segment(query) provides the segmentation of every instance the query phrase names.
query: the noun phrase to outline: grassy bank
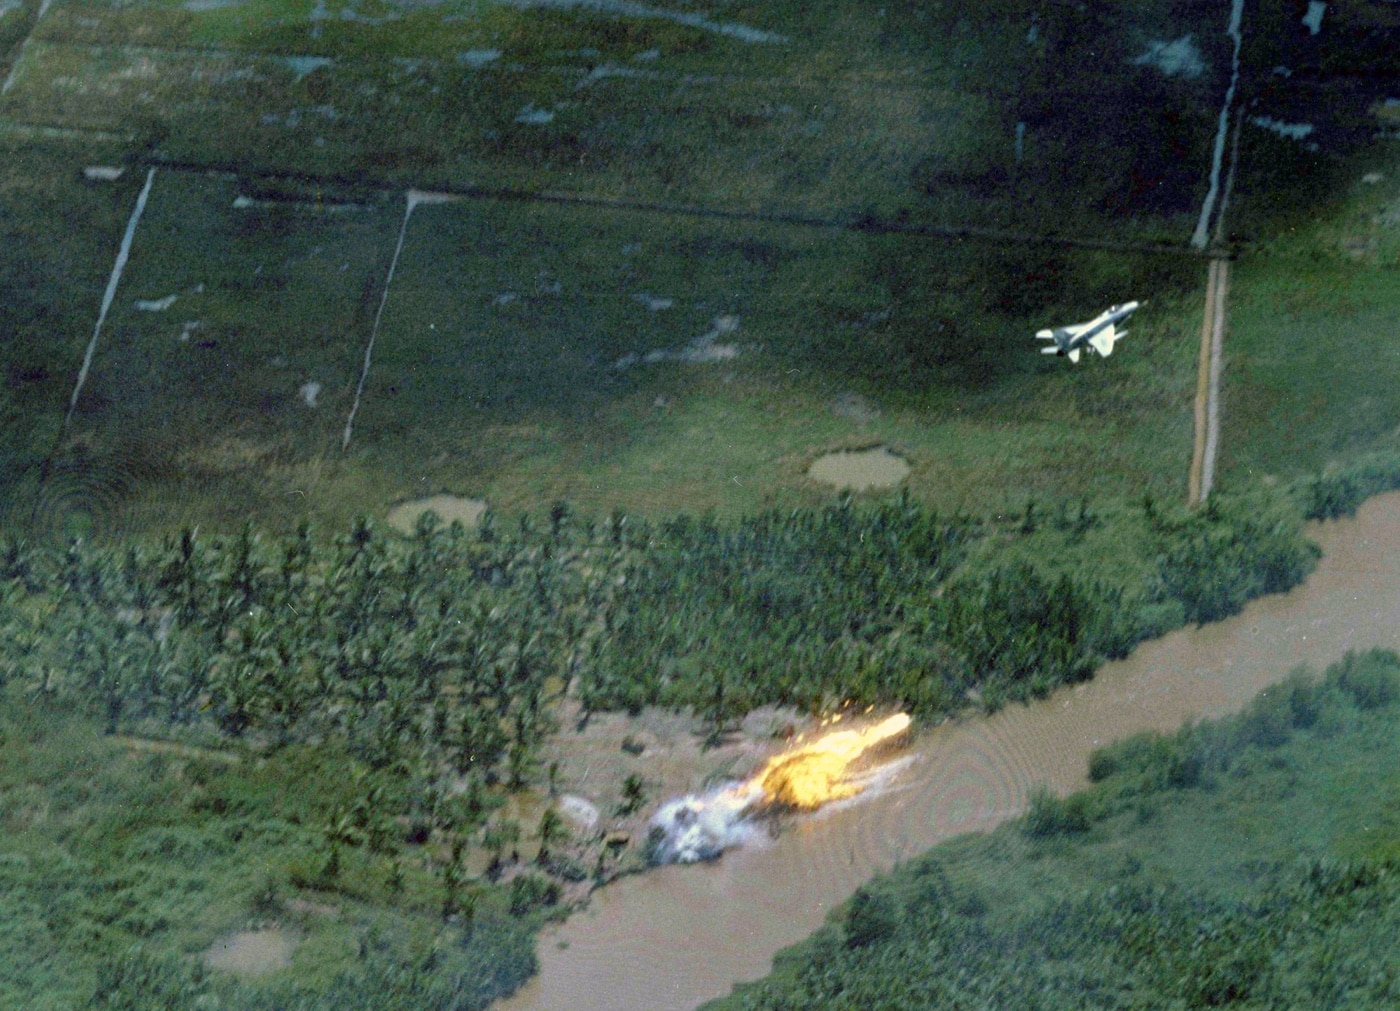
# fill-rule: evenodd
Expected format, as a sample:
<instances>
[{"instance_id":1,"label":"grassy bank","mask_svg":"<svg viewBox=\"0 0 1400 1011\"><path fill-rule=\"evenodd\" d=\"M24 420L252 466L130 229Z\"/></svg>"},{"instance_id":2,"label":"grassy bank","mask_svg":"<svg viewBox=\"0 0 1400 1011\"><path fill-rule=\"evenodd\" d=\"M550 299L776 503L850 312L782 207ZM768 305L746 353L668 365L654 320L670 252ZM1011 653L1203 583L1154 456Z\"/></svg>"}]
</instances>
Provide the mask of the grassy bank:
<instances>
[{"instance_id":1,"label":"grassy bank","mask_svg":"<svg viewBox=\"0 0 1400 1011\"><path fill-rule=\"evenodd\" d=\"M1241 1006L1382 1007L1400 998L1391 936L1400 922L1400 892L1396 878L1400 833L1383 800L1400 787L1396 777L1400 657L1377 652L1348 656L1319 679L1301 671L1260 695L1241 715L1186 727L1174 736L1137 736L1096 753L1089 768L1095 787L1066 799L1037 795L1026 817L989 835L952 841L865 886L812 938L779 955L772 975L706 1007L729 1008L1010 1006L1091 1008Z\"/></svg>"},{"instance_id":2,"label":"grassy bank","mask_svg":"<svg viewBox=\"0 0 1400 1011\"><path fill-rule=\"evenodd\" d=\"M0 731L0 794L6 841L1 862L4 966L0 973L0 1002L31 1008L193 1006L200 998L214 1006L247 1008L360 1006L362 994L375 993L375 1007L481 1007L534 972L533 932L553 911L540 898L525 900L519 886L463 885L450 920L443 919L445 853L432 847L406 851L397 833L386 833L370 846L362 819L366 795L382 806L386 781L335 747L295 748L267 756L230 744L207 749L105 735L88 719L20 697L20 686L10 684ZM210 950L243 932L271 932L296 942L287 966L275 957L249 962L243 974L213 973L202 961Z\"/></svg>"}]
</instances>

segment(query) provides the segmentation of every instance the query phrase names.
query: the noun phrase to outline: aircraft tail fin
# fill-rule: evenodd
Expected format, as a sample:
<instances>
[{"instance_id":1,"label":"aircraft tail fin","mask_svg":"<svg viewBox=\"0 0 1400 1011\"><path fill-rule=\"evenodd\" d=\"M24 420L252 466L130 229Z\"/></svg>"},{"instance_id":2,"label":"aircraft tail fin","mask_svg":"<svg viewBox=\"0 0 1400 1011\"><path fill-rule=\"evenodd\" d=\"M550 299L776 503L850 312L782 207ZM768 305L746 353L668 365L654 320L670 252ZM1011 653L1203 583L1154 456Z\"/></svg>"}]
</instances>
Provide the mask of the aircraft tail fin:
<instances>
[{"instance_id":1,"label":"aircraft tail fin","mask_svg":"<svg viewBox=\"0 0 1400 1011\"><path fill-rule=\"evenodd\" d=\"M1045 347L1041 349L1041 353L1044 354L1055 355L1060 354L1060 349L1057 347Z\"/></svg>"},{"instance_id":2,"label":"aircraft tail fin","mask_svg":"<svg viewBox=\"0 0 1400 1011\"><path fill-rule=\"evenodd\" d=\"M1077 363L1080 356L1080 349L1076 347L1076 348L1070 350L1067 354L1072 363Z\"/></svg>"},{"instance_id":3,"label":"aircraft tail fin","mask_svg":"<svg viewBox=\"0 0 1400 1011\"><path fill-rule=\"evenodd\" d=\"M1049 329L1043 329L1039 331L1035 335L1038 339L1047 340L1054 340L1055 336L1053 330Z\"/></svg>"}]
</instances>

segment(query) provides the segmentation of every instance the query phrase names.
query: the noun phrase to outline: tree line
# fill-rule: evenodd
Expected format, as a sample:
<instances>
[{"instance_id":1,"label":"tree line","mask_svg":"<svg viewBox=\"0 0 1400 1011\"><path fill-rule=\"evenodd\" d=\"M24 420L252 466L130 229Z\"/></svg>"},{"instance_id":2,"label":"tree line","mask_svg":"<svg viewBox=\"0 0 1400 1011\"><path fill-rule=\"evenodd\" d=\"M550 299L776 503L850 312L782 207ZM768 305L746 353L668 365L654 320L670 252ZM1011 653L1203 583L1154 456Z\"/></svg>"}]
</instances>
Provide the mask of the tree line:
<instances>
[{"instance_id":1,"label":"tree line","mask_svg":"<svg viewBox=\"0 0 1400 1011\"><path fill-rule=\"evenodd\" d=\"M424 515L412 536L384 535L365 517L337 537L317 538L306 523L283 538L264 538L249 524L232 536L203 538L189 529L158 544L42 547L11 536L0 543L3 678L20 680L35 699L72 700L97 712L109 732L136 726L207 726L232 739L252 735L273 744L337 736L374 768L428 761L479 784L520 787L539 778L541 745L554 729L553 703L572 690L587 711L691 706L717 734L753 707L776 701L819 713L846 702L898 706L934 719L978 699L988 708L1090 677L1103 658L1123 655L1143 636L1186 620L1207 621L1233 612L1253 595L1285 589L1305 576L1317 553L1302 537L1298 511L1271 499L1217 497L1202 511L1168 510L1146 500L1136 521L1117 520L1139 561L1135 579L1107 579L1058 564L1051 550L1001 551L1001 542L1036 544L1033 505L1010 527L963 515L944 517L906 493L879 503L838 502L729 520L682 515L660 522L616 512L601 520L577 517L566 503L507 524L490 514L475 532ZM1071 531L1077 537L1098 521L1084 506Z\"/></svg>"}]
</instances>

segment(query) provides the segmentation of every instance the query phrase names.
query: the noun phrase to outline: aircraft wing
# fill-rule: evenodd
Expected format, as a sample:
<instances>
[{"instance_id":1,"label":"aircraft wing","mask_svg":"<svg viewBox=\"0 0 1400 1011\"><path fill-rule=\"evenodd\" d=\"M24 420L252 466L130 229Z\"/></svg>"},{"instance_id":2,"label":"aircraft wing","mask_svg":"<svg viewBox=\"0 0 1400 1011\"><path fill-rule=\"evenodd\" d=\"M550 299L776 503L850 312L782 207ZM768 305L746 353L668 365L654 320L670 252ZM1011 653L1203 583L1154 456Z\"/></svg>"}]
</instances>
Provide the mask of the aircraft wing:
<instances>
[{"instance_id":1,"label":"aircraft wing","mask_svg":"<svg viewBox=\"0 0 1400 1011\"><path fill-rule=\"evenodd\" d=\"M1112 353L1114 342L1126 335L1127 331L1117 331L1114 325L1110 324L1089 339L1088 343L1102 356L1107 357Z\"/></svg>"}]
</instances>

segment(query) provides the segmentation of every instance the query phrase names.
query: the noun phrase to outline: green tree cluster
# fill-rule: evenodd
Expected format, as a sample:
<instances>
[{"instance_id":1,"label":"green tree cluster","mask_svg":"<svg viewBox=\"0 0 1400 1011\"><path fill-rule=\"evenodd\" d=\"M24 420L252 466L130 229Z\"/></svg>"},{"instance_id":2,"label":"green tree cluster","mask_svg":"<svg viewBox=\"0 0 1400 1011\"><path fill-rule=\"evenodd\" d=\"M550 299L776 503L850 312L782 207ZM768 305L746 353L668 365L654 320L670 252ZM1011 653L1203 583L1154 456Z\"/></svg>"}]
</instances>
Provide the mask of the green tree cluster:
<instances>
[{"instance_id":1,"label":"green tree cluster","mask_svg":"<svg viewBox=\"0 0 1400 1011\"><path fill-rule=\"evenodd\" d=\"M1214 621L1238 612L1253 596L1284 591L1301 581L1312 570L1320 551L1302 536L1302 517L1288 500L1261 492L1237 496L1215 495L1199 510L1166 511L1148 508L1147 517L1158 548L1155 598L1179 602L1185 620L1200 623Z\"/></svg>"},{"instance_id":2,"label":"green tree cluster","mask_svg":"<svg viewBox=\"0 0 1400 1011\"><path fill-rule=\"evenodd\" d=\"M716 741L748 709L778 701L820 712L845 702L899 706L935 719L979 698L988 709L1091 676L1104 657L1119 656L1164 621L1144 617L1146 608L1200 622L1230 613L1251 596L1288 588L1305 575L1316 556L1285 496L1217 497L1202 511L1147 509L1138 562L1115 567L1115 582L1064 567L1042 547L1034 522L1003 530L965 516L943 517L905 494L874 504L838 503L721 521L683 515L659 523L615 513L599 524L558 503L541 526L525 515L510 529L490 517L474 535L426 516L411 539L381 536L365 518L327 543L305 528L273 543L246 526L233 537L202 539L188 530L162 544L97 550L76 541L58 553L11 538L1 546L5 669L41 696L70 698L98 712L111 733L122 726L214 724L226 736L288 742L337 735L376 768L426 756L463 775L518 787L539 777L541 744L554 729L550 702L572 689L588 711L658 705L695 709ZM1067 531L1078 539L1104 522L1084 503Z\"/></svg>"}]
</instances>

